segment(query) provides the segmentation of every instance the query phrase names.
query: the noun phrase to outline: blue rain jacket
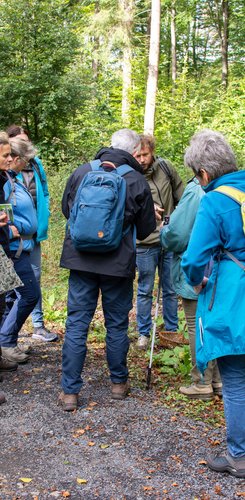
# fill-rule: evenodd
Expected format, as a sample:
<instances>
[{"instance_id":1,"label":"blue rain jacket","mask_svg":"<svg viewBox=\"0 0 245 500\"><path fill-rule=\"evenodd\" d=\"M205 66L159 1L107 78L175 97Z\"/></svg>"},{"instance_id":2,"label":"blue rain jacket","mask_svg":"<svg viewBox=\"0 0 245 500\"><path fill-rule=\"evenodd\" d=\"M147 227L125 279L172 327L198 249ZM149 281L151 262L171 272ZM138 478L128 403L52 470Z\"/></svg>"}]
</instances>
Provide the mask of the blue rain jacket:
<instances>
[{"instance_id":1,"label":"blue rain jacket","mask_svg":"<svg viewBox=\"0 0 245 500\"><path fill-rule=\"evenodd\" d=\"M37 233L35 237L35 242L40 242L48 238L48 225L50 213L49 206L49 194L46 175L41 161L37 156L34 159L38 166L38 170L40 174L33 168L36 186L37 208L37 218L38 224ZM20 171L17 177L20 181L23 181L23 177Z\"/></svg>"},{"instance_id":2,"label":"blue rain jacket","mask_svg":"<svg viewBox=\"0 0 245 500\"><path fill-rule=\"evenodd\" d=\"M36 211L32 197L24 185L24 184L19 181L13 172L10 172L11 178L13 175L14 191L12 196L13 185L9 180L4 184L5 198L8 203L12 203L14 218L14 224L17 228L21 236L26 237L31 237L37 232L37 220ZM10 251L17 251L20 244L20 238L11 239L13 237L11 229L10 231ZM23 239L23 250L29 252L33 250L34 246L34 242L33 237L29 239Z\"/></svg>"},{"instance_id":3,"label":"blue rain jacket","mask_svg":"<svg viewBox=\"0 0 245 500\"><path fill-rule=\"evenodd\" d=\"M195 286L202 282L205 267L212 255L214 259L214 266L207 285L199 294L196 321L196 352L198 369L203 373L209 361L219 357L228 355L245 354L245 272L225 254L220 255L220 264L218 258L223 248L225 248L244 264L245 260L245 237L242 226L241 208L239 204L224 194L213 191L216 187L223 185L232 186L245 192L245 170L224 175L213 181L203 189L208 193L202 198L188 247L183 256L182 266L189 284Z\"/></svg>"}]
</instances>

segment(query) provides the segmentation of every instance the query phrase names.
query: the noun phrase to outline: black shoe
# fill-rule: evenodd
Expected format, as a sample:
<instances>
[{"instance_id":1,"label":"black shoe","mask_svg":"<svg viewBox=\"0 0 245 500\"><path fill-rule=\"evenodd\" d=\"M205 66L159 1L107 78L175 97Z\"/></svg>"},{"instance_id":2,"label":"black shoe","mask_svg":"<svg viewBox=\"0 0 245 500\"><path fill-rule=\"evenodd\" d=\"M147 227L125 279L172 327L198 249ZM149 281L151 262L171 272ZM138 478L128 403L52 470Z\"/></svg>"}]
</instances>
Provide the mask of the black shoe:
<instances>
[{"instance_id":1,"label":"black shoe","mask_svg":"<svg viewBox=\"0 0 245 500\"><path fill-rule=\"evenodd\" d=\"M234 476L238 478L245 478L245 456L240 458L233 458L231 455L227 454L226 455L222 455L214 457L215 458L209 457L208 456L207 463L208 467L213 470L217 472L227 472Z\"/></svg>"}]
</instances>

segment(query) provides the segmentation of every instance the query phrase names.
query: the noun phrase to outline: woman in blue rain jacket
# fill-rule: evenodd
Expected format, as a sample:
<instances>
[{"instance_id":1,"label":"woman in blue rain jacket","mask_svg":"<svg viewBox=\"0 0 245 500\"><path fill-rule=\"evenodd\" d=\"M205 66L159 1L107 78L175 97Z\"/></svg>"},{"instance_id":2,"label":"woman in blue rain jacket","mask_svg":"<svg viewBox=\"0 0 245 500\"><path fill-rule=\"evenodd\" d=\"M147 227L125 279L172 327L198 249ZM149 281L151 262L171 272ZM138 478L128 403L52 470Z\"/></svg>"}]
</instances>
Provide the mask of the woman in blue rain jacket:
<instances>
[{"instance_id":1,"label":"woman in blue rain jacket","mask_svg":"<svg viewBox=\"0 0 245 500\"><path fill-rule=\"evenodd\" d=\"M6 307L0 329L0 345L2 349L2 354L5 359L19 363L23 363L29 360L28 353L23 352L17 344L19 331L36 304L40 296L39 287L31 265L30 255L34 247L34 236L37 230L37 220L36 211L32 197L24 185L17 179L17 175L25 166L34 155L35 151L31 143L25 141L19 138L9 139L11 148L12 164L10 165L9 178L8 182L4 186L6 202L11 203L13 208L13 221L10 225L10 252L16 272L20 277L24 286L19 287L15 290L6 294Z\"/></svg>"},{"instance_id":2,"label":"woman in blue rain jacket","mask_svg":"<svg viewBox=\"0 0 245 500\"><path fill-rule=\"evenodd\" d=\"M207 463L210 468L219 472L228 472L237 477L245 477L245 316L245 238L241 208L240 204L229 196L215 190L221 186L229 186L235 188L244 196L245 190L245 171L237 171L236 160L232 149L221 134L207 129L198 133L193 137L185 155L185 164L191 168L207 194L202 198L188 247L183 257L182 266L189 284L194 286L199 295L196 321L197 325L196 351L198 368L203 372L209 360L217 359L223 385L223 396L226 421L228 453L214 458L208 458ZM209 280L204 279L204 270L212 255L215 263Z\"/></svg>"}]
</instances>

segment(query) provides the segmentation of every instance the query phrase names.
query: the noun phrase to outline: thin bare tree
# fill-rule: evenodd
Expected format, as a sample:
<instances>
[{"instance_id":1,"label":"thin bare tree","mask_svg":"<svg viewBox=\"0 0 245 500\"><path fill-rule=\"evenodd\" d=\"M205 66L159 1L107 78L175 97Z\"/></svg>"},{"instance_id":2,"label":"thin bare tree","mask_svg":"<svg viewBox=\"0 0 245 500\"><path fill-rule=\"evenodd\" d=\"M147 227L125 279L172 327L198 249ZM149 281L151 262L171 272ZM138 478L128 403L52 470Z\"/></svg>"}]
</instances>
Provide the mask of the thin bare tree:
<instances>
[{"instance_id":1,"label":"thin bare tree","mask_svg":"<svg viewBox=\"0 0 245 500\"><path fill-rule=\"evenodd\" d=\"M145 106L144 127L144 133L154 134L155 111L156 103L157 86L158 82L159 54L160 46L160 28L161 8L161 4L160 0L151 0L151 19L150 42L149 56L148 77L147 81L146 102Z\"/></svg>"}]
</instances>

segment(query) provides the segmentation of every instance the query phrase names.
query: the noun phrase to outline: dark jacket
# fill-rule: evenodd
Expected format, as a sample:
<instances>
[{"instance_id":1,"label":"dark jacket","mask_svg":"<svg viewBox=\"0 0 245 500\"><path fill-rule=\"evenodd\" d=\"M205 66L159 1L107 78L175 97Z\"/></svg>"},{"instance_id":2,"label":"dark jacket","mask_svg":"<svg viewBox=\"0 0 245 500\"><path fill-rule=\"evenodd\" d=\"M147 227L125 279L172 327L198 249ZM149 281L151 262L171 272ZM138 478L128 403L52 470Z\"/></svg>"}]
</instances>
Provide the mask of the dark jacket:
<instances>
[{"instance_id":1,"label":"dark jacket","mask_svg":"<svg viewBox=\"0 0 245 500\"><path fill-rule=\"evenodd\" d=\"M130 223L136 227L136 232L138 240L143 240L155 229L156 225L153 201L149 187L142 173L142 170L139 164L130 154L119 149L107 148L102 148L95 157L103 162L110 161L116 166L128 164L135 170L126 174L125 178L127 185L124 225L126 228ZM66 231L60 265L65 268L81 271L89 272L111 276L126 277L134 277L135 271L135 246L133 240L133 230L129 231L124 237L119 247L114 251L103 254L97 253L80 252L75 249L69 235L69 230ZM68 180L64 193L62 201L62 209L64 216L68 219L75 198L76 192L85 174L91 170L89 162L78 167L72 174Z\"/></svg>"},{"instance_id":2,"label":"dark jacket","mask_svg":"<svg viewBox=\"0 0 245 500\"><path fill-rule=\"evenodd\" d=\"M3 247L7 255L10 256L9 243L9 228L7 224L6 226L0 227L0 243ZM6 203L5 198L5 193L3 187L7 180L7 178L4 171L0 171L0 204L4 204Z\"/></svg>"}]
</instances>

